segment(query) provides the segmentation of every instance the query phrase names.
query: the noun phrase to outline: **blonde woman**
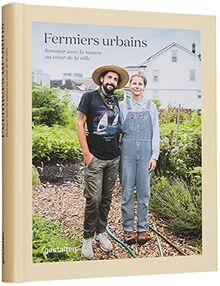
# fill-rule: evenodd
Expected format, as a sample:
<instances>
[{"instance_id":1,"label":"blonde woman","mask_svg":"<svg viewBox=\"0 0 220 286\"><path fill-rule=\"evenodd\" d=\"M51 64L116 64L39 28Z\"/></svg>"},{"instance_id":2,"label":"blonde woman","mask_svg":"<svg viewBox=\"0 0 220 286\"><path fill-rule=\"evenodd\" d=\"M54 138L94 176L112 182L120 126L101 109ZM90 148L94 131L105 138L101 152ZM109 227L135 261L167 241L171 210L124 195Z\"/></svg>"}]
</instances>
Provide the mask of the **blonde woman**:
<instances>
[{"instance_id":1,"label":"blonde woman","mask_svg":"<svg viewBox=\"0 0 220 286\"><path fill-rule=\"evenodd\" d=\"M153 102L144 98L143 93L147 84L147 80L143 73L139 71L139 73L132 75L129 84L131 93L131 97L127 97L125 101L121 102L120 106L122 121L121 159L121 165L120 172L122 187L121 210L122 208L122 221L124 232L124 241L128 244L133 244L137 242L140 245L144 244L149 240L148 210L150 194L150 180L152 172L156 167L159 154L159 143L160 139L159 134L159 125L157 107ZM137 193L137 229L134 228L134 192L135 186Z\"/></svg>"}]
</instances>

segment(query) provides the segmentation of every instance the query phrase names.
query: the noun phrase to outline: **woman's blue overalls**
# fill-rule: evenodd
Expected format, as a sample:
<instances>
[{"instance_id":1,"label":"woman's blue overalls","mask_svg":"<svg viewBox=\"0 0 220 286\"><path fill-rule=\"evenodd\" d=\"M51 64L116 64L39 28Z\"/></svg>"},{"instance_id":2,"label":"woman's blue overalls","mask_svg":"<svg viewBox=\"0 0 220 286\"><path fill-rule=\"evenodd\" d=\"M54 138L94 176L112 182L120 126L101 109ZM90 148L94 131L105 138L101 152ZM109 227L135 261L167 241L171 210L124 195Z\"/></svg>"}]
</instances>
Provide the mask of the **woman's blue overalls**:
<instances>
[{"instance_id":1,"label":"woman's blue overalls","mask_svg":"<svg viewBox=\"0 0 220 286\"><path fill-rule=\"evenodd\" d=\"M121 200L122 218L123 229L126 231L134 231L134 189L136 185L138 205L137 203L137 232L148 231L148 209L150 194L150 180L151 174L148 170L148 166L152 155L152 139L153 131L151 117L149 111L150 101L147 101L143 111L137 112L132 111L130 101L127 97L126 101L128 112L127 116L122 126L122 133L123 135L121 143L121 165L120 172L122 187L122 196Z\"/></svg>"}]
</instances>

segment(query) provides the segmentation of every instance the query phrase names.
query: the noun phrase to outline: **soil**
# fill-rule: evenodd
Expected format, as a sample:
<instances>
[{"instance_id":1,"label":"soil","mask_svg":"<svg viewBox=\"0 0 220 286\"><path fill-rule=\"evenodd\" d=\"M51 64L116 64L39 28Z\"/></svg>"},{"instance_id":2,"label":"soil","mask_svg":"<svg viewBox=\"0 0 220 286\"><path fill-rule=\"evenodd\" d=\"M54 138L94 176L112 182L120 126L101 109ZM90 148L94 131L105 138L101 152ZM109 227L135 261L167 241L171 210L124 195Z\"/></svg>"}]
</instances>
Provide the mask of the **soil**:
<instances>
[{"instance_id":1,"label":"soil","mask_svg":"<svg viewBox=\"0 0 220 286\"><path fill-rule=\"evenodd\" d=\"M48 184L46 183L60 185L71 182L77 182L82 180L83 164L82 160L83 159L79 158L68 162L54 162L42 163L38 164L35 166L37 169L40 176L40 179L43 184Z\"/></svg>"},{"instance_id":2,"label":"soil","mask_svg":"<svg viewBox=\"0 0 220 286\"><path fill-rule=\"evenodd\" d=\"M52 218L62 225L65 234L73 233L82 239L85 201L83 194L83 161L79 159L73 162L59 163L56 164L50 163L36 167L40 173L41 185L37 187L33 197L33 211L47 218ZM157 230L177 247L186 255L193 255L197 254L197 249L190 244L190 240L185 237L176 236L169 228L167 222L157 218L151 213L149 215L149 223L152 227L153 223ZM117 180L109 215L108 226L111 232L118 238L123 241L123 232L121 224L121 212L120 207L121 187ZM129 252L119 243L110 237L114 247L112 253L106 253L102 251L97 243L94 244L94 255L93 260L128 258L133 258ZM140 258L149 257L158 257L162 255L159 250L156 233L150 230L150 240L144 246L132 245L131 248ZM163 256L175 256L182 255L162 238L158 237L162 248ZM137 213L136 208L134 213Z\"/></svg>"}]
</instances>

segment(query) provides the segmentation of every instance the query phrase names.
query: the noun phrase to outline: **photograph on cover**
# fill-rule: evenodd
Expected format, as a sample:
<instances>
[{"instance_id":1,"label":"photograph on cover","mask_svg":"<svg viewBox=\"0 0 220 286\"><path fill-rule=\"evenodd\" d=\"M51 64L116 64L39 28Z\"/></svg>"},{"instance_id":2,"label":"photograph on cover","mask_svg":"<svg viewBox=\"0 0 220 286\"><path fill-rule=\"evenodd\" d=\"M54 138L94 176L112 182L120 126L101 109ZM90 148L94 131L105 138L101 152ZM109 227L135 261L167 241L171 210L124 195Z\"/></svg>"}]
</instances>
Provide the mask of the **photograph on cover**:
<instances>
[{"instance_id":1,"label":"photograph on cover","mask_svg":"<svg viewBox=\"0 0 220 286\"><path fill-rule=\"evenodd\" d=\"M92 25L32 22L32 164L33 216L32 238L33 246L32 258L33 263L57 262L69 262L87 260L125 259L200 255L202 251L202 176L201 81L200 77L202 56L199 30L166 29L100 25Z\"/></svg>"}]
</instances>

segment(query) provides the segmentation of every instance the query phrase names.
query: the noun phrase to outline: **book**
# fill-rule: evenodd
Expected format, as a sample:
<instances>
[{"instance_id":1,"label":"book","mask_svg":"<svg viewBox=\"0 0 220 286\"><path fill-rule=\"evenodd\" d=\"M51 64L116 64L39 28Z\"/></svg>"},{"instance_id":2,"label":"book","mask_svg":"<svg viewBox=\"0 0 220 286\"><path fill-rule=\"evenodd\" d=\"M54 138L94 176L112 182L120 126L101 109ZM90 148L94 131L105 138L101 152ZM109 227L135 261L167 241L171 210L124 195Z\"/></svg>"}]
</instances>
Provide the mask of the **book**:
<instances>
[{"instance_id":1,"label":"book","mask_svg":"<svg viewBox=\"0 0 220 286\"><path fill-rule=\"evenodd\" d=\"M3 7L2 43L3 49L3 280L11 282L88 277L138 275L144 274L207 271L216 270L216 157L215 98L215 17L206 16L88 9L32 6L20 4L11 4ZM153 179L149 221L150 225L151 241L143 246L134 245L130 247L123 245L123 235L120 204L121 192L120 182L117 181L110 210L107 229L114 248L110 254L103 252L98 245L93 246L95 254L92 260L88 261L81 257L84 210L82 157L75 130L75 111L83 94L97 88L91 77L93 72L97 67L112 64L122 67L131 75L141 71L146 75L148 81L144 96L151 99L158 107L160 115L161 139L161 149L158 169ZM115 93L121 101L130 96L129 84ZM107 124L104 116L102 123L101 129ZM170 194L172 201L166 200ZM169 213L174 213L174 219ZM161 195L163 189L165 197ZM177 196L178 190L181 196Z\"/></svg>"}]
</instances>

